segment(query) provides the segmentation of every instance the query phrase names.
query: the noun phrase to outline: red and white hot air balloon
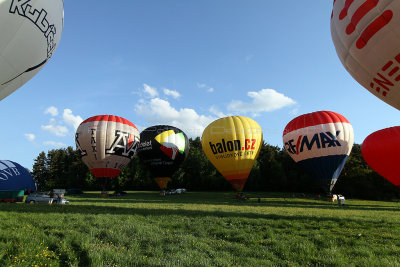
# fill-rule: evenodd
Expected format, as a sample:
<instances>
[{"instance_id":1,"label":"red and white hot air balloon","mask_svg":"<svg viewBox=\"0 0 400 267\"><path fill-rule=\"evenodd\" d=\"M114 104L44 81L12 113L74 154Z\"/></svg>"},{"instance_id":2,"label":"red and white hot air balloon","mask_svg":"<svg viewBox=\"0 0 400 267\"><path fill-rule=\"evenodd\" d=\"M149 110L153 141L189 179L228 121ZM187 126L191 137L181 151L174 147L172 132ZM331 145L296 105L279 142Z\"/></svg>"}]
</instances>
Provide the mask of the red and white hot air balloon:
<instances>
[{"instance_id":1,"label":"red and white hot air balloon","mask_svg":"<svg viewBox=\"0 0 400 267\"><path fill-rule=\"evenodd\" d=\"M88 118L80 124L76 132L75 141L77 149L79 150L83 161L88 167L95 177L106 177L115 178L121 171L131 160L135 154L139 143L140 137L139 131L133 123L121 117L110 115L101 115Z\"/></svg>"},{"instance_id":2,"label":"red and white hot air balloon","mask_svg":"<svg viewBox=\"0 0 400 267\"><path fill-rule=\"evenodd\" d=\"M302 115L289 122L285 128L283 134L283 142L286 150L295 162L296 162L313 177L314 177L321 186L327 193L331 192L344 166L351 151L354 141L354 135L352 126L345 117L337 113L330 111L319 111Z\"/></svg>"},{"instance_id":3,"label":"red and white hot air balloon","mask_svg":"<svg viewBox=\"0 0 400 267\"><path fill-rule=\"evenodd\" d=\"M362 143L361 150L363 157L370 167L386 179L396 186L400 188L400 166L399 162L400 140L400 126L396 126L380 130L373 133L368 136Z\"/></svg>"},{"instance_id":4,"label":"red and white hot air balloon","mask_svg":"<svg viewBox=\"0 0 400 267\"><path fill-rule=\"evenodd\" d=\"M386 0L334 0L331 22L331 35L338 55L343 65L356 81L376 96L395 108L400 109L400 1Z\"/></svg>"}]
</instances>

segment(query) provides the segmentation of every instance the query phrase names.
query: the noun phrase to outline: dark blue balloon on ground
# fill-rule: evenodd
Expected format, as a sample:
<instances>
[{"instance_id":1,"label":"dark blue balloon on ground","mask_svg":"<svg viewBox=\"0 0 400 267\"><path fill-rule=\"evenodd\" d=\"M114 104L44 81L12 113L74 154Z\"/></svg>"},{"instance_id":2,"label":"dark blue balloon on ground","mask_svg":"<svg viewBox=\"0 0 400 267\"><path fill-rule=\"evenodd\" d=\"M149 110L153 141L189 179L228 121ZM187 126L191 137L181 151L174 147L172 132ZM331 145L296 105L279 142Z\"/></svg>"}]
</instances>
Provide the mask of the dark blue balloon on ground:
<instances>
[{"instance_id":1,"label":"dark blue balloon on ground","mask_svg":"<svg viewBox=\"0 0 400 267\"><path fill-rule=\"evenodd\" d=\"M32 177L27 169L26 169L18 163L6 160L0 160L0 190L15 190L36 191L36 185Z\"/></svg>"}]
</instances>

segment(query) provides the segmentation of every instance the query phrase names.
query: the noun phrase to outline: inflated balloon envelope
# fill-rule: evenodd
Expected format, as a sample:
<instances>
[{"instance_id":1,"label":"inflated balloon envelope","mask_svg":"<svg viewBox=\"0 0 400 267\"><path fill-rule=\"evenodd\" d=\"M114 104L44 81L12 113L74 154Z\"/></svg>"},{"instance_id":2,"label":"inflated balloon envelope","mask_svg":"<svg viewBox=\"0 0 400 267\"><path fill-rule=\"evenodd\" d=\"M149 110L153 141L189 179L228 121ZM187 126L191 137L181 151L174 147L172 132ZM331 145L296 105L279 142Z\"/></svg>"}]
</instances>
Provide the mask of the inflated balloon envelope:
<instances>
[{"instance_id":1,"label":"inflated balloon envelope","mask_svg":"<svg viewBox=\"0 0 400 267\"><path fill-rule=\"evenodd\" d=\"M203 150L207 157L217 169L232 185L239 192L243 191L245 184L260 151L263 140L263 136L261 128L255 120L242 116L230 116L218 119L207 126L204 131L201 139Z\"/></svg>"},{"instance_id":2,"label":"inflated balloon envelope","mask_svg":"<svg viewBox=\"0 0 400 267\"><path fill-rule=\"evenodd\" d=\"M189 140L185 133L180 129L173 126L165 125L157 125L146 128L140 133L140 139L141 141L138 150L138 155L143 161L149 169L154 179L160 188L161 189L165 189L172 176L178 169L187 157L189 152Z\"/></svg>"},{"instance_id":3,"label":"inflated balloon envelope","mask_svg":"<svg viewBox=\"0 0 400 267\"><path fill-rule=\"evenodd\" d=\"M400 126L396 126L380 130L373 133L366 137L361 146L361 150L363 157L370 167L386 179L396 186L400 188L400 164L399 160L400 142Z\"/></svg>"},{"instance_id":4,"label":"inflated balloon envelope","mask_svg":"<svg viewBox=\"0 0 400 267\"><path fill-rule=\"evenodd\" d=\"M63 4L63 0L26 0L22 1L12 0L0 0L0 100L4 98L16 90L33 77L45 65L52 55L60 41L63 28L64 13Z\"/></svg>"},{"instance_id":5,"label":"inflated balloon envelope","mask_svg":"<svg viewBox=\"0 0 400 267\"><path fill-rule=\"evenodd\" d=\"M377 97L396 108L400 110L400 1L386 0L334 0L333 9L331 19L331 35L338 55L342 63L346 69L356 81Z\"/></svg>"},{"instance_id":6,"label":"inflated balloon envelope","mask_svg":"<svg viewBox=\"0 0 400 267\"><path fill-rule=\"evenodd\" d=\"M15 162L7 160L0 160L0 190L15 190L36 191L36 184L28 170L19 164Z\"/></svg>"},{"instance_id":7,"label":"inflated balloon envelope","mask_svg":"<svg viewBox=\"0 0 400 267\"><path fill-rule=\"evenodd\" d=\"M283 132L283 141L284 147L293 160L317 180L327 193L331 192L340 174L351 151L354 141L354 135L352 126L349 122L343 115L330 111L318 111L299 116L288 123Z\"/></svg>"},{"instance_id":8,"label":"inflated balloon envelope","mask_svg":"<svg viewBox=\"0 0 400 267\"><path fill-rule=\"evenodd\" d=\"M75 139L76 146L79 151L83 161L88 167L95 177L106 177L115 178L121 171L131 160L134 156L139 143L140 137L139 132L133 123L121 117L110 115L97 115L89 118L82 122L77 129Z\"/></svg>"}]
</instances>

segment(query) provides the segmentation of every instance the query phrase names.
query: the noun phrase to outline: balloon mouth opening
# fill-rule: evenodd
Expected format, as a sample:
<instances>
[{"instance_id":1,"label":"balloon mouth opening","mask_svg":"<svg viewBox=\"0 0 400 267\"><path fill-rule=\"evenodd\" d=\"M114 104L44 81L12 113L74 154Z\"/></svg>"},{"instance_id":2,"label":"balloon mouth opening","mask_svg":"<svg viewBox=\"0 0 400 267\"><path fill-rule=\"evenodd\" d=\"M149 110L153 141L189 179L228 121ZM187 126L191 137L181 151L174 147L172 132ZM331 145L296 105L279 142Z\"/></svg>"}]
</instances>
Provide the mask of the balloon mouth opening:
<instances>
[{"instance_id":1,"label":"balloon mouth opening","mask_svg":"<svg viewBox=\"0 0 400 267\"><path fill-rule=\"evenodd\" d=\"M154 178L154 179L158 185L160 189L164 189L166 188L168 183L171 179L170 177L158 177Z\"/></svg>"},{"instance_id":2,"label":"balloon mouth opening","mask_svg":"<svg viewBox=\"0 0 400 267\"><path fill-rule=\"evenodd\" d=\"M247 178L235 178L231 179L227 178L227 179L231 184L234 189L239 192L242 192L244 187L247 180Z\"/></svg>"},{"instance_id":3,"label":"balloon mouth opening","mask_svg":"<svg viewBox=\"0 0 400 267\"><path fill-rule=\"evenodd\" d=\"M95 177L100 178L104 177L105 178L109 177L112 178L114 178L122 171L118 169L106 168L95 168L90 170Z\"/></svg>"}]
</instances>

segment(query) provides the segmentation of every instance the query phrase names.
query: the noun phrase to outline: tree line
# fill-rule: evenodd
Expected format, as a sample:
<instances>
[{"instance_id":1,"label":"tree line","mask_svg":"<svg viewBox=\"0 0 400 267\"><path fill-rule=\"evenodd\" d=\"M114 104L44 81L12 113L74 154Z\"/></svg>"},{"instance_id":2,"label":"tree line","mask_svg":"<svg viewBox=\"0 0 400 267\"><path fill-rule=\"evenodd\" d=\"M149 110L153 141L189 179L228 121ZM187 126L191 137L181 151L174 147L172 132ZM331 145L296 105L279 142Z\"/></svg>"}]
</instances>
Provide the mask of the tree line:
<instances>
[{"instance_id":1,"label":"tree line","mask_svg":"<svg viewBox=\"0 0 400 267\"><path fill-rule=\"evenodd\" d=\"M94 177L81 159L78 151L69 146L68 148L50 150L46 153L42 151L36 158L31 172L39 190L49 190L53 188L80 188L84 190L100 190L105 183L108 190L158 190L158 186L152 178L146 167L136 155L115 179L99 179ZM294 192L312 194L320 194L324 193L318 184L296 164L284 149L263 142L259 155L248 178L244 191ZM360 144L354 144L352 151L332 193L339 193L348 197L377 200L399 198L400 190L371 169L364 160L361 153L361 148ZM192 191L226 191L233 190L231 186L209 161L203 152L200 138L189 139L190 145L189 155L178 171L172 176L172 180L168 184L168 188L185 188Z\"/></svg>"}]
</instances>

